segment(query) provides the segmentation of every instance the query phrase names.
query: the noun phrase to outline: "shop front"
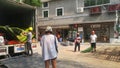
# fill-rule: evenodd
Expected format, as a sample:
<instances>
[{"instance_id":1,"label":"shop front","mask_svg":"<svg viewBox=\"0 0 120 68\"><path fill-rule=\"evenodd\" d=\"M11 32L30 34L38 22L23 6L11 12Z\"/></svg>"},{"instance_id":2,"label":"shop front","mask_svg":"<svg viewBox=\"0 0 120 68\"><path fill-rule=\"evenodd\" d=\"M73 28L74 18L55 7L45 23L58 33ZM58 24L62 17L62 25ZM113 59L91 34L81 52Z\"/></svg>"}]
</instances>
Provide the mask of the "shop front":
<instances>
[{"instance_id":1,"label":"shop front","mask_svg":"<svg viewBox=\"0 0 120 68\"><path fill-rule=\"evenodd\" d=\"M83 34L83 28L82 24L71 24L69 25L70 27L68 34L68 40L72 42L74 42L75 37L76 39L77 33L79 33L82 41L80 42L84 42L84 37L83 39L84 34L83 36L84 32Z\"/></svg>"},{"instance_id":2,"label":"shop front","mask_svg":"<svg viewBox=\"0 0 120 68\"><path fill-rule=\"evenodd\" d=\"M60 26L56 25L51 25L51 26L53 30L53 34L57 36L59 42L66 41L66 39L67 39L70 28L69 25L58 25ZM45 32L46 26L40 26L38 27L38 31L39 35L38 33L39 37L40 38L43 34L44 36Z\"/></svg>"},{"instance_id":3,"label":"shop front","mask_svg":"<svg viewBox=\"0 0 120 68\"><path fill-rule=\"evenodd\" d=\"M106 23L99 23L87 24L83 24L84 32L84 40L85 42L89 42L90 40L90 35L92 30L94 30L98 38L97 37L97 42L102 42L109 43L110 41L110 37L113 35L109 35L113 32L113 28L112 30L114 23L113 22L110 22Z\"/></svg>"},{"instance_id":4,"label":"shop front","mask_svg":"<svg viewBox=\"0 0 120 68\"><path fill-rule=\"evenodd\" d=\"M77 33L78 24L73 24L69 25L70 27L70 29L68 33L68 39L72 41L74 41L75 38Z\"/></svg>"}]
</instances>

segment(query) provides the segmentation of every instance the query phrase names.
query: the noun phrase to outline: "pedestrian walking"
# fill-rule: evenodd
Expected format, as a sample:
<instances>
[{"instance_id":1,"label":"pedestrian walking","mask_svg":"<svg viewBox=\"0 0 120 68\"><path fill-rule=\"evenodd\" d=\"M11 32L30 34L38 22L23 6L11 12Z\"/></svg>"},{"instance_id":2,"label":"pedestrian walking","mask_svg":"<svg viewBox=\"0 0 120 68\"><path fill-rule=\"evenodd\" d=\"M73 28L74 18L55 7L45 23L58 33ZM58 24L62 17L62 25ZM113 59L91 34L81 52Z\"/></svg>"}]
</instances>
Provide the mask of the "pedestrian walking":
<instances>
[{"instance_id":1,"label":"pedestrian walking","mask_svg":"<svg viewBox=\"0 0 120 68\"><path fill-rule=\"evenodd\" d=\"M33 28L31 27L29 27L29 33L28 31L27 36L26 49L26 53L28 56L32 56L33 55L32 44L32 32Z\"/></svg>"},{"instance_id":2,"label":"pedestrian walking","mask_svg":"<svg viewBox=\"0 0 120 68\"><path fill-rule=\"evenodd\" d=\"M52 28L53 27L48 26L45 31L45 35L42 36L40 46L41 44L42 50L42 56L45 63L45 68L49 68L50 62L50 60L52 64L52 68L56 68L56 60L58 51L57 47L58 41L56 36L51 33L53 33Z\"/></svg>"},{"instance_id":3,"label":"pedestrian walking","mask_svg":"<svg viewBox=\"0 0 120 68\"><path fill-rule=\"evenodd\" d=\"M80 45L81 39L79 35L79 33L77 33L77 37L75 39L75 43L74 52L76 52L76 48L78 47L78 51L80 51Z\"/></svg>"},{"instance_id":4,"label":"pedestrian walking","mask_svg":"<svg viewBox=\"0 0 120 68\"><path fill-rule=\"evenodd\" d=\"M96 36L95 31L92 31L90 36L90 40L91 44L92 52L95 52L96 51L96 47L97 35Z\"/></svg>"}]
</instances>

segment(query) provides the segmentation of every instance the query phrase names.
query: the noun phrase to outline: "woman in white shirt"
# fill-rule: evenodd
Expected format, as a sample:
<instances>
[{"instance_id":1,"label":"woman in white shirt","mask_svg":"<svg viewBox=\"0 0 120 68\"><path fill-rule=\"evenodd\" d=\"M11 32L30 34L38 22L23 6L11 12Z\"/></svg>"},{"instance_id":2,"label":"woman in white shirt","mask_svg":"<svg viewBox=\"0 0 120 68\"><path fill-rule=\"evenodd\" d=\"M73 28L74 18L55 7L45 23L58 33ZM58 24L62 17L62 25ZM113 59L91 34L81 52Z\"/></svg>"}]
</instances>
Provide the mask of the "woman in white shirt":
<instances>
[{"instance_id":1,"label":"woman in white shirt","mask_svg":"<svg viewBox=\"0 0 120 68\"><path fill-rule=\"evenodd\" d=\"M45 62L45 68L49 68L50 61L51 61L53 68L56 68L56 61L58 49L57 51L57 45L58 41L56 36L52 34L52 28L49 26L48 26L45 31L45 35L42 36L41 40L42 52L42 56Z\"/></svg>"}]
</instances>

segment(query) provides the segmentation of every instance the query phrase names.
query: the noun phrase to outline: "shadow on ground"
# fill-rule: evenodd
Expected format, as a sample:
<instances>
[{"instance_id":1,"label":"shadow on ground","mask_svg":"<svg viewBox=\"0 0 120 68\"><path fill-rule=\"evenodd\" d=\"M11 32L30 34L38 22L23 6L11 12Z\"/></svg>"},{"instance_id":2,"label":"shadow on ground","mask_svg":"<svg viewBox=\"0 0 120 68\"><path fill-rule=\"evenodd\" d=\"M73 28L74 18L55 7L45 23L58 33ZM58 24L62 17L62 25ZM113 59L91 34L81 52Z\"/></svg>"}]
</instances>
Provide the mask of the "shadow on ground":
<instances>
[{"instance_id":1,"label":"shadow on ground","mask_svg":"<svg viewBox=\"0 0 120 68\"><path fill-rule=\"evenodd\" d=\"M9 68L44 68L44 61L42 59L41 55L37 53L36 53L32 56L27 56L29 57L21 56L13 58L7 59L1 62L4 64ZM84 63L77 62L70 60L66 60L60 59L62 60L58 59L57 60L57 68L95 68L93 67L87 67L90 66Z\"/></svg>"},{"instance_id":2,"label":"shadow on ground","mask_svg":"<svg viewBox=\"0 0 120 68\"><path fill-rule=\"evenodd\" d=\"M44 65L41 57L42 56L37 53L36 53L32 56L20 56L7 59L1 62L4 64L9 68L44 68L43 65L44 67ZM42 66L43 67L41 67L41 66Z\"/></svg>"}]
</instances>

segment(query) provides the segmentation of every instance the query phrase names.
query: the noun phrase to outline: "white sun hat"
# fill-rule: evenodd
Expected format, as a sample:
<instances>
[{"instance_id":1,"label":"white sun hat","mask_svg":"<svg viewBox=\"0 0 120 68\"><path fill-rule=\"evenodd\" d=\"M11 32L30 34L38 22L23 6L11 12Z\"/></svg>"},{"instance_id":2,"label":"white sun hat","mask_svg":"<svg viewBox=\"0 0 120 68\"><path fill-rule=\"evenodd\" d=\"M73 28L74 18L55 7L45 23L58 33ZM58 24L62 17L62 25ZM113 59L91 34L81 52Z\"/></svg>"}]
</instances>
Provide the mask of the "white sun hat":
<instances>
[{"instance_id":1,"label":"white sun hat","mask_svg":"<svg viewBox=\"0 0 120 68\"><path fill-rule=\"evenodd\" d=\"M52 33L52 27L51 26L47 26L46 30L44 31L51 31Z\"/></svg>"}]
</instances>

